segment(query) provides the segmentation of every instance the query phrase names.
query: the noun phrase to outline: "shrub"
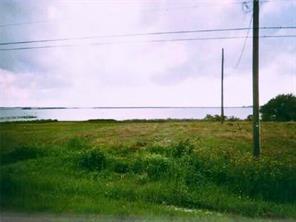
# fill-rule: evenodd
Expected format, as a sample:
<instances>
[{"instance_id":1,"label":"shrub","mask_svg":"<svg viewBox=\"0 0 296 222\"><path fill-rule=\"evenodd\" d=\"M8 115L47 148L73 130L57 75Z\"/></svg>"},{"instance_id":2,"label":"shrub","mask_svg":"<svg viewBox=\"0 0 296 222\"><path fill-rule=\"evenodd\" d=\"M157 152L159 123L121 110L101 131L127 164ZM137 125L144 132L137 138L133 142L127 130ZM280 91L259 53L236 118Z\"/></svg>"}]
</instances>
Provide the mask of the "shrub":
<instances>
[{"instance_id":1,"label":"shrub","mask_svg":"<svg viewBox=\"0 0 296 222\"><path fill-rule=\"evenodd\" d=\"M125 160L120 160L122 159L116 160L114 158L113 163L113 168L114 172L119 173L125 173L129 172L130 168L130 167L129 163Z\"/></svg>"},{"instance_id":2,"label":"shrub","mask_svg":"<svg viewBox=\"0 0 296 222\"><path fill-rule=\"evenodd\" d=\"M231 121L239 121L240 119L234 116L231 116L226 118L228 119L226 120Z\"/></svg>"},{"instance_id":3,"label":"shrub","mask_svg":"<svg viewBox=\"0 0 296 222\"><path fill-rule=\"evenodd\" d=\"M205 118L204 119L204 120L209 121L221 121L221 116L219 115L213 115L215 116L208 114L207 114ZM223 118L226 119L226 117Z\"/></svg>"},{"instance_id":4,"label":"shrub","mask_svg":"<svg viewBox=\"0 0 296 222\"><path fill-rule=\"evenodd\" d=\"M164 157L160 155L152 155L146 160L147 162L147 166L146 171L148 175L151 179L159 179L164 176L168 174L170 164L168 158Z\"/></svg>"},{"instance_id":5,"label":"shrub","mask_svg":"<svg viewBox=\"0 0 296 222\"><path fill-rule=\"evenodd\" d=\"M261 107L260 111L262 114L262 120L265 121L296 121L296 97L292 94L282 94L272 99L267 103Z\"/></svg>"},{"instance_id":6,"label":"shrub","mask_svg":"<svg viewBox=\"0 0 296 222\"><path fill-rule=\"evenodd\" d=\"M291 167L290 163L284 163L268 159L263 159L255 161L251 158L246 158L239 161L240 162L235 162L228 170L227 177L227 181L231 183L234 190L241 192L250 196L257 197L267 200L275 201L288 202L292 202L296 200L296 177L295 168Z\"/></svg>"},{"instance_id":7,"label":"shrub","mask_svg":"<svg viewBox=\"0 0 296 222\"><path fill-rule=\"evenodd\" d=\"M250 115L247 116L246 120L248 121L252 121L253 117L254 116L250 114Z\"/></svg>"},{"instance_id":8,"label":"shrub","mask_svg":"<svg viewBox=\"0 0 296 222\"><path fill-rule=\"evenodd\" d=\"M150 147L148 147L148 151L151 153L164 155L167 154L167 148L159 145L154 145Z\"/></svg>"},{"instance_id":9,"label":"shrub","mask_svg":"<svg viewBox=\"0 0 296 222\"><path fill-rule=\"evenodd\" d=\"M171 164L169 159L168 158L158 154L147 154L146 156L142 158L138 158L131 163L130 169L135 173L146 173L150 179L156 180L161 178L162 177L167 176L170 170Z\"/></svg>"},{"instance_id":10,"label":"shrub","mask_svg":"<svg viewBox=\"0 0 296 222\"><path fill-rule=\"evenodd\" d=\"M193 180L198 178L200 173L209 181L211 181L219 185L227 186L231 190L239 194L271 201L284 202L291 202L295 201L296 191L296 175L295 167L290 163L286 163L266 158L262 158L259 160L254 160L251 155L235 155L225 158L217 152L215 156L202 156L193 161L195 175L194 173L190 179L190 171L189 174L189 181L187 180L188 185L196 182Z\"/></svg>"},{"instance_id":11,"label":"shrub","mask_svg":"<svg viewBox=\"0 0 296 222\"><path fill-rule=\"evenodd\" d=\"M185 184L188 186L192 186L194 187L199 186L205 184L205 177L202 173L202 166L199 161L199 159L192 155L182 159L181 165L179 169L183 175Z\"/></svg>"},{"instance_id":12,"label":"shrub","mask_svg":"<svg viewBox=\"0 0 296 222\"><path fill-rule=\"evenodd\" d=\"M16 162L25 160L29 159L33 159L43 155L44 153L44 151L34 146L19 146L6 153L1 153L0 156L0 163L3 164L15 163Z\"/></svg>"},{"instance_id":13,"label":"shrub","mask_svg":"<svg viewBox=\"0 0 296 222\"><path fill-rule=\"evenodd\" d=\"M145 159L139 158L135 159L131 164L131 168L132 172L136 173L137 174L145 172L145 171L147 167L147 163L143 160Z\"/></svg>"},{"instance_id":14,"label":"shrub","mask_svg":"<svg viewBox=\"0 0 296 222\"><path fill-rule=\"evenodd\" d=\"M101 150L97 149L90 149L92 150L87 150L80 153L78 161L78 166L85 169L93 171L95 170L99 171L104 169L106 166L106 157L104 153Z\"/></svg>"},{"instance_id":15,"label":"shrub","mask_svg":"<svg viewBox=\"0 0 296 222\"><path fill-rule=\"evenodd\" d=\"M109 187L106 191L105 190L104 196L111 199L119 200L121 199L131 201L135 201L137 198L136 191L130 187L126 186L115 186L117 185Z\"/></svg>"},{"instance_id":16,"label":"shrub","mask_svg":"<svg viewBox=\"0 0 296 222\"><path fill-rule=\"evenodd\" d=\"M110 152L115 155L119 155L120 156L125 157L137 152L140 149L134 145L127 146L125 145L117 145L113 147L111 147Z\"/></svg>"},{"instance_id":17,"label":"shrub","mask_svg":"<svg viewBox=\"0 0 296 222\"><path fill-rule=\"evenodd\" d=\"M3 171L0 175L0 184L1 200L4 196L4 198L8 195L13 195L17 189L18 188L18 184L12 176L8 173L3 173Z\"/></svg>"},{"instance_id":18,"label":"shrub","mask_svg":"<svg viewBox=\"0 0 296 222\"><path fill-rule=\"evenodd\" d=\"M81 137L74 137L70 139L67 143L68 148L70 148L72 150L77 150L85 148L88 148L89 146L86 139Z\"/></svg>"},{"instance_id":19,"label":"shrub","mask_svg":"<svg viewBox=\"0 0 296 222\"><path fill-rule=\"evenodd\" d=\"M215 116L208 114L207 114L205 118L202 120L211 121L220 121L222 120L221 115L213 115ZM234 116L228 116L230 117L224 116L224 120L233 121L239 121L240 119Z\"/></svg>"},{"instance_id":20,"label":"shrub","mask_svg":"<svg viewBox=\"0 0 296 222\"><path fill-rule=\"evenodd\" d=\"M193 146L190 142L189 140L183 140L185 141L181 141L173 146L172 148L171 146L171 155L175 158L179 158L185 155L189 155L192 154L193 150Z\"/></svg>"}]
</instances>

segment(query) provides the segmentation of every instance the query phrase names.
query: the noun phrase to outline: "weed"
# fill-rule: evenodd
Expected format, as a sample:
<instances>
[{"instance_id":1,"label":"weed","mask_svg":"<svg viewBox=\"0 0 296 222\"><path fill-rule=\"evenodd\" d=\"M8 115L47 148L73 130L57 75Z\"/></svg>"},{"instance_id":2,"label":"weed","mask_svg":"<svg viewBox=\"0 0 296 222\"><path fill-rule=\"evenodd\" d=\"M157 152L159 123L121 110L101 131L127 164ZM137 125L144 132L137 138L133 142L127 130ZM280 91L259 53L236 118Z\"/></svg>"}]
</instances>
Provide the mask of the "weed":
<instances>
[{"instance_id":1,"label":"weed","mask_svg":"<svg viewBox=\"0 0 296 222\"><path fill-rule=\"evenodd\" d=\"M148 147L148 151L151 153L163 155L166 155L168 151L167 147L165 147L158 145L153 145L155 146Z\"/></svg>"},{"instance_id":2,"label":"weed","mask_svg":"<svg viewBox=\"0 0 296 222\"><path fill-rule=\"evenodd\" d=\"M16 147L10 151L3 153L0 154L0 164L7 164L14 163L19 161L23 161L29 159L33 159L42 156L45 152L39 148L38 148L34 146L18 146Z\"/></svg>"},{"instance_id":3,"label":"weed","mask_svg":"<svg viewBox=\"0 0 296 222\"><path fill-rule=\"evenodd\" d=\"M94 170L98 171L102 170L106 168L106 157L104 153L99 149L90 149L92 150L87 150L83 151L79 154L78 163L78 165L79 167L87 170L94 171Z\"/></svg>"},{"instance_id":4,"label":"weed","mask_svg":"<svg viewBox=\"0 0 296 222\"><path fill-rule=\"evenodd\" d=\"M147 165L145 161L144 162L144 158L139 158L140 157L136 158L136 159L132 161L131 166L130 165L132 172L133 172L137 174L140 174L145 172L147 167Z\"/></svg>"},{"instance_id":5,"label":"weed","mask_svg":"<svg viewBox=\"0 0 296 222\"><path fill-rule=\"evenodd\" d=\"M81 137L77 137L77 136L72 138L67 141L67 147L71 150L79 150L87 148L89 148L89 145L86 138Z\"/></svg>"},{"instance_id":6,"label":"weed","mask_svg":"<svg viewBox=\"0 0 296 222\"><path fill-rule=\"evenodd\" d=\"M130 166L127 160L119 159L112 159L113 165L113 171L117 173L121 173L121 174L129 172L130 168Z\"/></svg>"},{"instance_id":7,"label":"weed","mask_svg":"<svg viewBox=\"0 0 296 222\"><path fill-rule=\"evenodd\" d=\"M170 163L169 159L160 155L155 155L157 154L149 156L146 160L145 159L147 165L146 170L147 173L150 178L155 180L160 179L168 174L170 165Z\"/></svg>"},{"instance_id":8,"label":"weed","mask_svg":"<svg viewBox=\"0 0 296 222\"><path fill-rule=\"evenodd\" d=\"M22 133L29 123L0 124L1 142L0 207L4 209L19 210L94 213L129 213L135 215L139 213L150 213L147 205L158 209L172 205L182 208L204 208L217 211L251 216L296 217L295 203L296 191L295 141L296 129L295 123L263 123L263 152L260 160L253 160L251 153L251 124L246 121L221 123L201 121L181 121L171 120L159 122L109 122L86 122L72 123L68 122L46 123L30 123L30 131ZM140 208L129 208L131 205L142 207ZM93 148L91 144L97 144L98 148ZM87 138L78 135L92 135ZM234 128L241 128L234 133ZM18 146L18 144L28 144L25 146ZM64 138L70 138L66 143ZM41 147L34 144L43 144ZM158 210L162 215L164 211Z\"/></svg>"},{"instance_id":9,"label":"weed","mask_svg":"<svg viewBox=\"0 0 296 222\"><path fill-rule=\"evenodd\" d=\"M189 140L183 140L179 142L178 143L171 147L170 152L171 150L171 155L175 158L179 158L185 155L189 155L192 154L194 145L193 147Z\"/></svg>"}]
</instances>

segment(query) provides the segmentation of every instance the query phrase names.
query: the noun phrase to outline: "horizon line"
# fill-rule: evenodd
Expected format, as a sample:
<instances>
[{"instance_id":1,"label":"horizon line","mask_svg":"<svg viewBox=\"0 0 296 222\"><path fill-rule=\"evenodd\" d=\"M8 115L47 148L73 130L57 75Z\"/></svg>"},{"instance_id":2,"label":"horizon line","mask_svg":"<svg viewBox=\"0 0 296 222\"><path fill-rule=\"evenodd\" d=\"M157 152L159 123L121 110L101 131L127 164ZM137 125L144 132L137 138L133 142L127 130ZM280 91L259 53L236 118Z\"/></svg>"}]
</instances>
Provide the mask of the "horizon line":
<instances>
[{"instance_id":1,"label":"horizon line","mask_svg":"<svg viewBox=\"0 0 296 222\"><path fill-rule=\"evenodd\" d=\"M221 106L92 106L88 107L70 106L0 106L0 109L6 108L8 109L12 108L31 109L132 109L151 108L221 108ZM252 108L252 106L242 105L240 106L226 106L223 108Z\"/></svg>"}]
</instances>

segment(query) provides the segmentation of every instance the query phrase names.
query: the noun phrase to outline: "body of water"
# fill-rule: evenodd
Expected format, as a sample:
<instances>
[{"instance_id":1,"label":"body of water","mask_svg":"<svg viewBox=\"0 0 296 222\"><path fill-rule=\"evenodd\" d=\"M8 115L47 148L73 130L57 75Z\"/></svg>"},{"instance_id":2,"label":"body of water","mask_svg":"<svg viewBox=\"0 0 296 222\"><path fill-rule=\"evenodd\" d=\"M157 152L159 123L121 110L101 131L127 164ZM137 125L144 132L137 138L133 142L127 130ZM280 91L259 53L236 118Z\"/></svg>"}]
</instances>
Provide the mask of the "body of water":
<instances>
[{"instance_id":1,"label":"body of water","mask_svg":"<svg viewBox=\"0 0 296 222\"><path fill-rule=\"evenodd\" d=\"M9 121L37 120L46 119L56 119L60 121L82 121L92 119L113 119L118 120L141 119L203 119L208 114L213 115L220 114L220 108L216 107L160 107L146 108L142 107L138 108L119 107L117 108L0 108L0 122ZM244 119L253 112L251 107L229 107L225 109L225 116L233 116Z\"/></svg>"}]
</instances>

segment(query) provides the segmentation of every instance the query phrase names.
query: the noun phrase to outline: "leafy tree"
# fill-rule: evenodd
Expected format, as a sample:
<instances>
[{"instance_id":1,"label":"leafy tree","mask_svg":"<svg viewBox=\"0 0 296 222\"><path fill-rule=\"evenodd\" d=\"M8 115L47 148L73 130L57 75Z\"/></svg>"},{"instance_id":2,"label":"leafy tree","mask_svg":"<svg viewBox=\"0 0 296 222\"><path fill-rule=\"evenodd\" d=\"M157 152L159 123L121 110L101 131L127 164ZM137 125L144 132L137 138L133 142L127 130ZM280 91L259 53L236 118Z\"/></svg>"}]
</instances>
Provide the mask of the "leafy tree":
<instances>
[{"instance_id":1,"label":"leafy tree","mask_svg":"<svg viewBox=\"0 0 296 222\"><path fill-rule=\"evenodd\" d=\"M265 121L296 121L296 97L292 94L281 94L272 99L267 103L261 107L260 111L262 114L262 120Z\"/></svg>"}]
</instances>

